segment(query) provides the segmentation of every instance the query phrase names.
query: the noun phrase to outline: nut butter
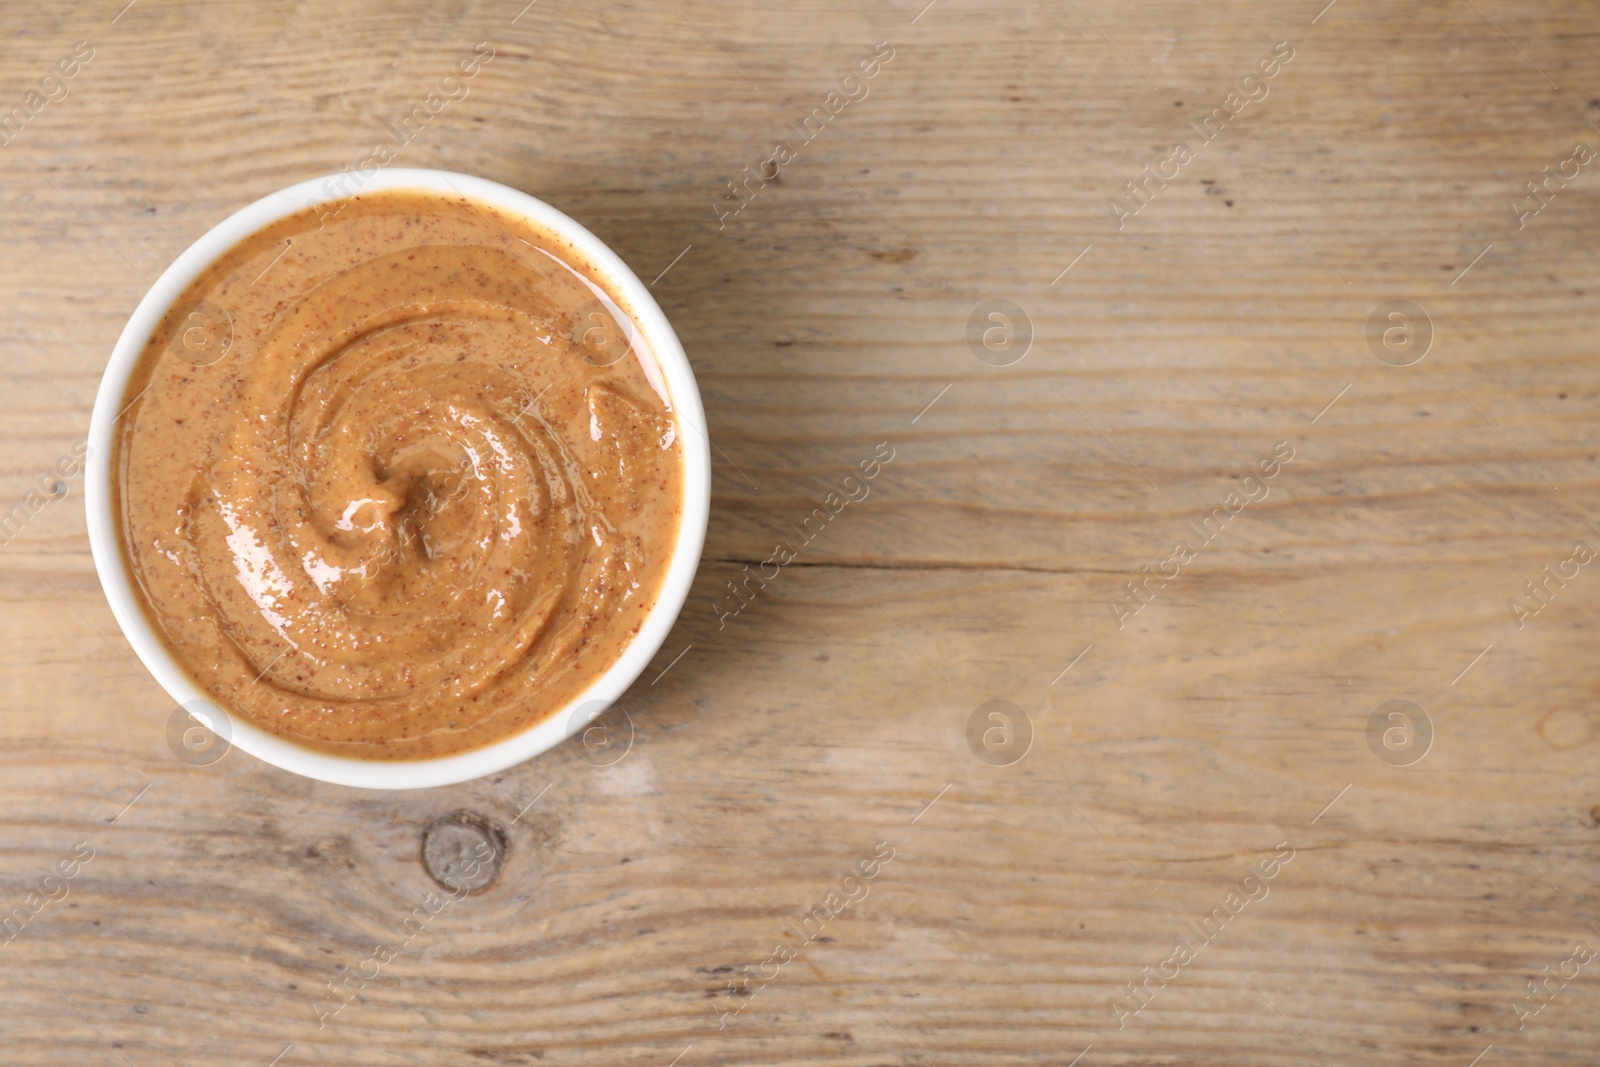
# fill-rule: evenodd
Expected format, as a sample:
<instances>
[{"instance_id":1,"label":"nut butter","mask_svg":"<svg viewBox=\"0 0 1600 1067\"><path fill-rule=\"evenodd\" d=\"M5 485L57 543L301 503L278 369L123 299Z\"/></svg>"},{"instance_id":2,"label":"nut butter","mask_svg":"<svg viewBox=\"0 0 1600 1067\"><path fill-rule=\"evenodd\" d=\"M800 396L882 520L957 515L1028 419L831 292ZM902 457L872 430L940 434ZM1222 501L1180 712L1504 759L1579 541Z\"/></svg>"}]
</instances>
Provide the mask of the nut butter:
<instances>
[{"instance_id":1,"label":"nut butter","mask_svg":"<svg viewBox=\"0 0 1600 1067\"><path fill-rule=\"evenodd\" d=\"M289 216L238 244L189 286L153 334L129 383L115 432L114 493L123 546L148 617L176 660L221 707L295 743L343 756L372 760L426 759L474 750L530 728L565 706L616 661L656 602L683 512L683 451L676 416L648 343L592 264L560 236L476 200L392 189Z\"/></svg>"}]
</instances>

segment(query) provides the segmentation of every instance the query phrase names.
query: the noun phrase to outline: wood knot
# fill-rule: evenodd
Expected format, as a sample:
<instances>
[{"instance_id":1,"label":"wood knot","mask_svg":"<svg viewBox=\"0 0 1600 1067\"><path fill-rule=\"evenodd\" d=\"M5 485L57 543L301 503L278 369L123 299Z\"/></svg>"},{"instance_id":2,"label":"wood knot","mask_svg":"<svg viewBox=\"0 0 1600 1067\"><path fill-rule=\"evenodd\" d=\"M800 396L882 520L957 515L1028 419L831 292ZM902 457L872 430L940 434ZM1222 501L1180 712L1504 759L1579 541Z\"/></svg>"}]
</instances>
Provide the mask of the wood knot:
<instances>
[{"instance_id":1,"label":"wood knot","mask_svg":"<svg viewBox=\"0 0 1600 1067\"><path fill-rule=\"evenodd\" d=\"M422 834L421 859L426 871L441 886L453 892L478 893L490 888L499 877L507 850L507 837L500 828L485 818L470 812L458 811L440 817L426 827Z\"/></svg>"}]
</instances>

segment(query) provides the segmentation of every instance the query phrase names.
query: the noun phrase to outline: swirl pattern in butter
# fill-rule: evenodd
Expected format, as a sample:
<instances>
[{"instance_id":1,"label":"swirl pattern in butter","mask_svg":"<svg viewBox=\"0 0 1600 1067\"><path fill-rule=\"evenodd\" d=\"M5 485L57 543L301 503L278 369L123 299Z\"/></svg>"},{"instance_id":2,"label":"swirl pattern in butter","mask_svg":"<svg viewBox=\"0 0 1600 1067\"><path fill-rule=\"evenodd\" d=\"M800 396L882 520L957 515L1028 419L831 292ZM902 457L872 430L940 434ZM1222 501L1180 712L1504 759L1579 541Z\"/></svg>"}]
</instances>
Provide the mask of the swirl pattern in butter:
<instances>
[{"instance_id":1,"label":"swirl pattern in butter","mask_svg":"<svg viewBox=\"0 0 1600 1067\"><path fill-rule=\"evenodd\" d=\"M302 745L358 758L421 759L469 751L526 729L561 708L614 663L655 603L681 524L683 485L680 431L654 353L596 270L560 239L476 202L416 192L353 197L334 212L296 214L243 242L195 281L153 336L132 379L118 430L117 490L125 547L150 617L176 659L221 706Z\"/></svg>"}]
</instances>

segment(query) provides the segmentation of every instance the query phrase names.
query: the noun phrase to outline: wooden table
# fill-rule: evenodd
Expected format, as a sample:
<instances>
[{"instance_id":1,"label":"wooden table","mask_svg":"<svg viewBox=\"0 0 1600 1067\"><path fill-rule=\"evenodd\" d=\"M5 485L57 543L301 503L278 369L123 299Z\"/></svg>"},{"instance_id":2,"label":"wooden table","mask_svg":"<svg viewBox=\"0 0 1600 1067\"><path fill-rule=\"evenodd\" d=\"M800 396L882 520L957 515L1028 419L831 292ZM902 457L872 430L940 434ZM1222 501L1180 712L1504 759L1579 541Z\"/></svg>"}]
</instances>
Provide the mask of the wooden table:
<instances>
[{"instance_id":1,"label":"wooden table","mask_svg":"<svg viewBox=\"0 0 1600 1067\"><path fill-rule=\"evenodd\" d=\"M616 763L576 742L490 780L414 793L363 792L290 777L239 752L193 767L168 750L169 702L132 658L97 587L74 477L0 548L0 908L25 919L0 940L0 1058L11 1064L990 1064L1592 1064L1600 1028L1600 948L1596 570L1581 558L1600 547L1598 162L1575 162L1574 144L1600 145L1596 8L1573 0L1186 2L712 4L703 0L192 4L5 5L0 106L24 108L0 154L3 513L79 442L108 352L147 284L205 229L254 198L402 142L395 163L477 173L534 193L588 224L652 285L696 365L717 450L710 538L688 609L626 703L633 745ZM496 887L430 912L420 832L452 811L476 812L506 833L505 869ZM894 457L736 617L724 584L767 559L884 442ZM458 99L427 100L481 41L494 53Z\"/></svg>"}]
</instances>

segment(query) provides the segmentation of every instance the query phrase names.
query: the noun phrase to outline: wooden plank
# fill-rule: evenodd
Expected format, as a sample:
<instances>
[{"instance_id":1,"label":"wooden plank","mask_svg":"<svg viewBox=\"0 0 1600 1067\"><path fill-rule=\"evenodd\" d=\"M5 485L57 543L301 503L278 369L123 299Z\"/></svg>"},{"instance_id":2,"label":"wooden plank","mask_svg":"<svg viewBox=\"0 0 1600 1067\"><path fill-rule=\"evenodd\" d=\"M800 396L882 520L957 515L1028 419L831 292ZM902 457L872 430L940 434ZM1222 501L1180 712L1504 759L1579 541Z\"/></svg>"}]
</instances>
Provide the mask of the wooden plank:
<instances>
[{"instance_id":1,"label":"wooden plank","mask_svg":"<svg viewBox=\"0 0 1600 1067\"><path fill-rule=\"evenodd\" d=\"M1524 184L1600 138L1600 55L1590 6L1569 2L1218 4L755 4L180 4L0 10L0 102L11 107L82 39L95 56L0 153L1 291L0 503L9 510L82 435L106 355L149 280L217 219L279 186L356 164L457 59L489 40L496 58L400 152L400 163L477 172L539 195L586 223L649 280L695 361L718 454L707 556L680 624L626 702L634 744L614 765L576 743L488 781L389 795L303 782L235 752L207 768L184 765L167 748L169 706L117 632L90 566L77 479L0 549L0 907L28 918L0 948L7 1062L720 1064L1357 1063L1588 1062L1597 1036L1594 967L1532 999L1526 987L1600 939L1591 884L1600 823L1590 567L1521 625L1508 603L1582 541L1599 549L1596 181L1589 166L1519 225ZM498 885L406 926L436 887L419 863L421 829L457 809L504 827L510 850ZM1120 230L1109 204L1283 40L1295 57ZM883 441L895 458L735 617L726 587L769 555ZM964 339L975 308L993 299L1023 307L1037 336L1020 363L980 363ZM1391 299L1421 304L1435 336L1421 363L1390 367L1368 348L1368 317ZM1032 747L1007 766L976 758L968 723L988 700L1013 702L1032 725ZM1378 756L1369 722L1392 699L1416 703L1433 732L1426 757ZM882 40L895 58L808 144L792 130ZM718 194L783 139L797 157L719 229ZM1282 441L1294 455L1207 543L1197 528ZM1180 540L1199 550L1131 616L1125 583L1160 570ZM804 925L881 846L894 854L823 927ZM328 986L361 971L379 943L395 954L335 1015ZM81 845L94 854L63 884L42 880ZM1268 880L1251 872L1281 844L1294 857Z\"/></svg>"}]
</instances>

